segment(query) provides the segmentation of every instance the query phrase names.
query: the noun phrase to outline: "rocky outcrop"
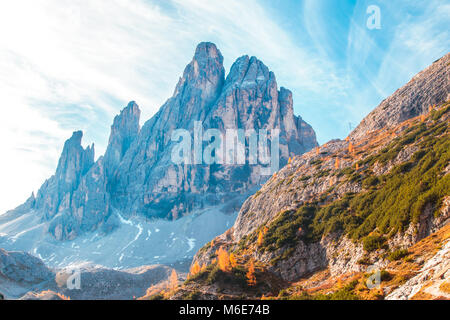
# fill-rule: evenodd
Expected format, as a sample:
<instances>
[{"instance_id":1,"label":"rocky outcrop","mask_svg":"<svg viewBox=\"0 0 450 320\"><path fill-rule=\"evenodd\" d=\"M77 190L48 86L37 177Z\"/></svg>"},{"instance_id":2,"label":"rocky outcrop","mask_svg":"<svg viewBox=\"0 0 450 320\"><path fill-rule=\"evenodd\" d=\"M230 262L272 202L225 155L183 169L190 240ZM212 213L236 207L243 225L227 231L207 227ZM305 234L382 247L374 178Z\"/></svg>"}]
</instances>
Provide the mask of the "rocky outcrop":
<instances>
[{"instance_id":1,"label":"rocky outcrop","mask_svg":"<svg viewBox=\"0 0 450 320\"><path fill-rule=\"evenodd\" d=\"M96 299L130 299L144 295L149 286L166 281L173 270L169 267L160 265L146 266L130 269L119 270L109 269L96 265L88 264L73 266L66 269L51 270L38 258L23 252L11 252L0 249L0 291L6 294L6 298L28 300L50 300L73 299L77 300ZM68 288L68 283L80 285ZM73 280L77 273L80 280Z\"/></svg>"},{"instance_id":2,"label":"rocky outcrop","mask_svg":"<svg viewBox=\"0 0 450 320\"><path fill-rule=\"evenodd\" d=\"M449 68L450 58L450 53L449 53L415 76L406 85L399 89L392 95L386 99L366 117L365 117L354 131L349 135L353 139L358 139L368 133L376 130L395 126L401 122L406 120L428 112L430 106L436 105L444 102L450 99L450 72Z\"/></svg>"},{"instance_id":3,"label":"rocky outcrop","mask_svg":"<svg viewBox=\"0 0 450 320\"><path fill-rule=\"evenodd\" d=\"M421 269L417 273L416 275L390 293L386 297L387 300L406 300L414 298L415 295L422 293L440 299L450 299L450 294L448 291L442 290L442 286L447 280L447 286L450 278L450 241L446 241L438 252L431 258L426 261Z\"/></svg>"},{"instance_id":4,"label":"rocky outcrop","mask_svg":"<svg viewBox=\"0 0 450 320\"><path fill-rule=\"evenodd\" d=\"M137 137L140 129L139 123L140 117L140 110L137 104L132 100L114 119L113 125L111 127L111 131L107 148L103 161L106 172L106 176L110 178L114 175L115 171L119 165L128 150Z\"/></svg>"},{"instance_id":5,"label":"rocky outcrop","mask_svg":"<svg viewBox=\"0 0 450 320\"><path fill-rule=\"evenodd\" d=\"M65 196L76 190L82 178L92 166L94 163L94 145L90 146L85 149L81 146L81 141L83 134L80 130L73 133L72 137L66 141L60 158L58 164L55 175L46 181L38 191L33 208L43 211L44 219L52 219L58 212Z\"/></svg>"},{"instance_id":6,"label":"rocky outcrop","mask_svg":"<svg viewBox=\"0 0 450 320\"><path fill-rule=\"evenodd\" d=\"M100 158L82 179L77 189L72 193L67 193L63 200L58 213L51 221L49 225L49 232L58 240L72 240L82 232L93 231L101 226L105 226L105 231L112 227L107 225L107 221L111 214L110 199L110 195L107 191L107 180L103 158Z\"/></svg>"},{"instance_id":7,"label":"rocky outcrop","mask_svg":"<svg viewBox=\"0 0 450 320\"><path fill-rule=\"evenodd\" d=\"M45 265L41 260L29 254L22 252L10 252L0 248L0 282L7 280L7 281L31 285L40 283L44 281L48 281L52 276L52 271L48 268Z\"/></svg>"}]
</instances>

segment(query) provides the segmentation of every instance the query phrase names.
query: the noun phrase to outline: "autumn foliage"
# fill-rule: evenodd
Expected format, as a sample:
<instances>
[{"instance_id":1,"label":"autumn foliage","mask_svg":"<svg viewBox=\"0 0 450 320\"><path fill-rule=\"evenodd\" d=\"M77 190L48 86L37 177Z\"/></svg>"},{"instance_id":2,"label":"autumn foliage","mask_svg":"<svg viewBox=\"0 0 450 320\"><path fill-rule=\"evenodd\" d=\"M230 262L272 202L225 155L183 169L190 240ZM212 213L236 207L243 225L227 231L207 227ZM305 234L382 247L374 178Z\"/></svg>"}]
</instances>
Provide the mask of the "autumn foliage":
<instances>
[{"instance_id":1,"label":"autumn foliage","mask_svg":"<svg viewBox=\"0 0 450 320\"><path fill-rule=\"evenodd\" d=\"M264 236L262 231L259 231L257 242L257 245L260 246L263 244Z\"/></svg>"},{"instance_id":2,"label":"autumn foliage","mask_svg":"<svg viewBox=\"0 0 450 320\"><path fill-rule=\"evenodd\" d=\"M339 169L340 167L340 159L338 158L336 158L335 163L335 169Z\"/></svg>"},{"instance_id":3,"label":"autumn foliage","mask_svg":"<svg viewBox=\"0 0 450 320\"><path fill-rule=\"evenodd\" d=\"M170 278L169 276L168 289L171 290L175 290L178 285L178 277L176 272L175 269L173 269Z\"/></svg>"},{"instance_id":4,"label":"autumn foliage","mask_svg":"<svg viewBox=\"0 0 450 320\"><path fill-rule=\"evenodd\" d=\"M249 286L255 286L256 284L255 269L253 261L251 261L249 266L248 271L246 275L247 279L247 282Z\"/></svg>"},{"instance_id":5,"label":"autumn foliage","mask_svg":"<svg viewBox=\"0 0 450 320\"><path fill-rule=\"evenodd\" d=\"M193 276L197 274L201 271L201 268L197 260L194 264L194 265L191 266L190 271L190 276Z\"/></svg>"},{"instance_id":6,"label":"autumn foliage","mask_svg":"<svg viewBox=\"0 0 450 320\"><path fill-rule=\"evenodd\" d=\"M218 251L217 252L218 260L218 264L221 271L227 272L231 270L230 258L226 250L221 247L220 247Z\"/></svg>"},{"instance_id":7,"label":"autumn foliage","mask_svg":"<svg viewBox=\"0 0 450 320\"><path fill-rule=\"evenodd\" d=\"M231 253L229 258L230 260L231 267L234 268L237 266L237 261L235 255L232 253Z\"/></svg>"},{"instance_id":8,"label":"autumn foliage","mask_svg":"<svg viewBox=\"0 0 450 320\"><path fill-rule=\"evenodd\" d=\"M62 299L63 300L70 300L72 299L68 296L66 296L60 293L56 293L58 297Z\"/></svg>"}]
</instances>

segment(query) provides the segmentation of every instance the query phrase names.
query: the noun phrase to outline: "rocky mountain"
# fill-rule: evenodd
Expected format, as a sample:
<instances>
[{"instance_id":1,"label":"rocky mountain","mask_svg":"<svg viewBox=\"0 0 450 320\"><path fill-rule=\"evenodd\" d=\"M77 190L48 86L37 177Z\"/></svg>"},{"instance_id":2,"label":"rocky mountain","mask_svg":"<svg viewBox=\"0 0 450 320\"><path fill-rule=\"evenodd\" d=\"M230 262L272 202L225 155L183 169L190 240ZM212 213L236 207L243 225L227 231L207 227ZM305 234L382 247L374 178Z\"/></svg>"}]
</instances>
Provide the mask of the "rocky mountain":
<instances>
[{"instance_id":1,"label":"rocky mountain","mask_svg":"<svg viewBox=\"0 0 450 320\"><path fill-rule=\"evenodd\" d=\"M77 130L65 143L55 174L42 185L38 192L17 208L0 216L0 246L10 249L32 252L54 266L83 259L104 263L111 267L134 266L155 262L171 262L188 258L204 243L228 228L243 201L266 181L269 164L258 160L250 163L251 145L256 140L258 153L271 153L271 147L279 143L276 166L286 165L290 157L304 153L317 146L314 130L293 111L292 93L283 87L279 89L274 75L258 58L245 56L236 60L226 77L223 65L223 57L214 44L205 42L198 45L192 60L186 67L173 93L159 111L140 128L140 110L135 102L131 102L114 118L106 153L94 162L94 145L84 148L80 145L83 133ZM223 148L212 151L207 146L218 141L214 135L206 136L210 128L224 137L229 130L243 129L244 134L255 132L259 134L254 141L251 135L231 137L244 144L245 162L230 161L238 158L238 144L231 158L227 148L233 146L223 138ZM179 163L173 161L173 151L180 141L173 139L173 133L180 130L188 133L193 155L184 155L187 161ZM227 161L207 163L206 150L211 151L211 157ZM52 239L77 241L55 247ZM261 130L266 130L268 138L265 145L262 137ZM175 223L159 222L158 218Z\"/></svg>"},{"instance_id":2,"label":"rocky mountain","mask_svg":"<svg viewBox=\"0 0 450 320\"><path fill-rule=\"evenodd\" d=\"M450 100L449 94L450 90L448 60L448 54L442 58L436 61L429 67L419 73L411 79L408 83L386 99L366 117L365 117L354 131L349 135L353 139L357 139L370 132L388 127L394 126L401 122L428 112L429 106L438 104L444 101Z\"/></svg>"},{"instance_id":3,"label":"rocky mountain","mask_svg":"<svg viewBox=\"0 0 450 320\"><path fill-rule=\"evenodd\" d=\"M47 284L52 281L52 271L39 259L29 254L22 252L9 252L0 248L0 292L8 297L17 297L31 289L35 289L38 290Z\"/></svg>"},{"instance_id":4,"label":"rocky mountain","mask_svg":"<svg viewBox=\"0 0 450 320\"><path fill-rule=\"evenodd\" d=\"M49 269L42 260L24 252L11 252L0 249L0 291L4 294L6 299L39 300L55 300L70 299L74 300L111 299L128 300L144 295L150 286L159 284L164 285L164 281L168 278L173 269L169 267L160 265L142 266L136 268L120 270L114 270L91 264L72 265L62 269ZM71 278L75 275L75 270L79 275L79 287L74 285L76 281ZM72 283L73 287L67 286Z\"/></svg>"},{"instance_id":5,"label":"rocky mountain","mask_svg":"<svg viewBox=\"0 0 450 320\"><path fill-rule=\"evenodd\" d=\"M450 141L449 137L450 109L449 95L450 83L450 53L415 77L369 114L345 141L333 140L300 156L294 157L291 162L270 178L257 193L245 200L233 227L203 247L196 255L192 265L190 278L171 298L179 298L187 295L205 299L272 296L305 299L351 299L412 298L422 291L428 298L449 297L446 261L449 240L448 225L450 218ZM378 286L370 287L365 282L380 277ZM230 253L234 256L227 262Z\"/></svg>"},{"instance_id":6,"label":"rocky mountain","mask_svg":"<svg viewBox=\"0 0 450 320\"><path fill-rule=\"evenodd\" d=\"M314 130L300 118L293 115L292 94L284 88L278 90L274 74L260 61L254 57L245 56L237 59L226 78L221 53L213 43L202 43L197 47L193 60L186 68L175 89L173 96L165 103L154 117L145 123L139 135L122 160L111 183L111 193L114 199L113 205L124 212L126 216L138 212L150 217L158 217L176 219L194 210L226 203L232 201L229 210L234 211L240 206L240 201L233 203L233 199L240 198L256 188L267 178L260 173L261 165L237 164L204 164L203 162L192 165L181 164L175 165L171 160L173 146L172 133L177 129L184 129L193 134L196 120L202 123L202 130L217 129L224 133L229 129L260 130L280 129L281 165L285 164L289 157L309 150L317 145Z\"/></svg>"}]
</instances>

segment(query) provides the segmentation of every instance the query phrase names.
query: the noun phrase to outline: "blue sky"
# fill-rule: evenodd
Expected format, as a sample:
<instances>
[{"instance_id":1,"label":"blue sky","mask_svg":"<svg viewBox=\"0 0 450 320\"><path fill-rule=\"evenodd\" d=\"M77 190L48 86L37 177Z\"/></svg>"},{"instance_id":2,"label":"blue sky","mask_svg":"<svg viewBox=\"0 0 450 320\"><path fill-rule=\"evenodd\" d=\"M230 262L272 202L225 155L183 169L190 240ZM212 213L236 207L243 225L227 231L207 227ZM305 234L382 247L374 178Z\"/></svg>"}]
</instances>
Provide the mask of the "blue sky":
<instances>
[{"instance_id":1,"label":"blue sky","mask_svg":"<svg viewBox=\"0 0 450 320\"><path fill-rule=\"evenodd\" d=\"M170 96L185 66L191 60L196 44L206 40L216 43L224 56L227 72L236 58L245 54L257 56L276 74L278 84L293 91L295 113L301 116L315 128L320 143L347 136L350 122L354 127L371 110L419 71L450 50L450 0L404 1L259 0L208 0L116 0L106 1L68 0L17 0L0 3L0 96L3 114L0 119L1 149L0 213L16 206L54 172L63 143L75 129L85 131L84 144L95 142L97 156L104 153L113 117L131 100L136 100L142 110L142 122L150 118ZM365 24L370 15L366 13L368 5L378 5L381 15L381 29L369 30Z\"/></svg>"}]
</instances>

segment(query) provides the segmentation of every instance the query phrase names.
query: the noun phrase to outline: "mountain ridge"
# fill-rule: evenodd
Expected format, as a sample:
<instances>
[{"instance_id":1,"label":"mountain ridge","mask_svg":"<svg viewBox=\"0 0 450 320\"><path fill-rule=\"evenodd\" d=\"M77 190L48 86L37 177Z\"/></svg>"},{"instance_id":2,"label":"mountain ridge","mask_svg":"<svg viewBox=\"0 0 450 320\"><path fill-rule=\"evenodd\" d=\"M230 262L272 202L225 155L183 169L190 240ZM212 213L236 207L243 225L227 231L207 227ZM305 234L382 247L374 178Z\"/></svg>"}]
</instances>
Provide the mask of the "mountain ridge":
<instances>
[{"instance_id":1,"label":"mountain ridge","mask_svg":"<svg viewBox=\"0 0 450 320\"><path fill-rule=\"evenodd\" d=\"M449 76L450 54L447 54L415 77L368 115L346 140L333 140L314 150L293 158L292 162L273 175L256 194L248 198L243 205L234 226L199 250L194 258L191 268L191 280L180 287L174 297L181 297L186 290L209 292L204 298L215 299L234 291L238 296L242 290L259 291L259 295L271 293L269 289L227 287L220 279L240 275L253 262L262 278L276 276L275 286L282 281L294 281L326 269L335 280L345 274L363 272L370 266L383 270L387 265L387 256L395 256L448 225L450 220L448 203L450 190L449 179L448 137L449 109ZM234 259L239 262L230 274L224 273L217 261L217 254L221 249L234 254ZM384 123L382 128L378 128L373 118L391 101L399 102L378 119L378 123ZM397 101L403 92L409 92L405 103ZM346 294L354 299L353 286ZM420 110L417 114L417 105L421 100ZM390 291L386 291L379 296L383 297ZM196 266L201 266L201 272L197 270Z\"/></svg>"}]
</instances>

